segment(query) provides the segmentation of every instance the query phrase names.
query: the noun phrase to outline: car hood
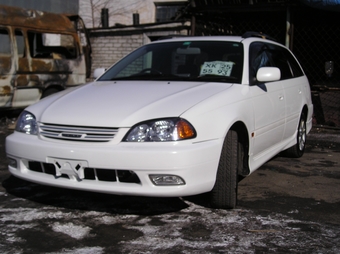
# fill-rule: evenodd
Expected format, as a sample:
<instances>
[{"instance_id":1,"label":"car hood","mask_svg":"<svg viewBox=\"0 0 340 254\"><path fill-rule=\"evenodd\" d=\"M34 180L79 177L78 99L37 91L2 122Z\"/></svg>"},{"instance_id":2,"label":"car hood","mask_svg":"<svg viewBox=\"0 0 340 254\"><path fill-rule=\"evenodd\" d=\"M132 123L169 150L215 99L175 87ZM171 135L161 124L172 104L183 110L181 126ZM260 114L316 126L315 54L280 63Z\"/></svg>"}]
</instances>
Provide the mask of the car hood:
<instances>
[{"instance_id":1,"label":"car hood","mask_svg":"<svg viewBox=\"0 0 340 254\"><path fill-rule=\"evenodd\" d=\"M72 89L69 89L46 98L26 109L36 115L38 121L46 123L83 126L96 126L129 127L139 122L151 119L167 117L177 117L190 108L213 95L231 87L233 84L221 83L193 82L174 82L152 81L131 81L99 82L98 81Z\"/></svg>"}]
</instances>

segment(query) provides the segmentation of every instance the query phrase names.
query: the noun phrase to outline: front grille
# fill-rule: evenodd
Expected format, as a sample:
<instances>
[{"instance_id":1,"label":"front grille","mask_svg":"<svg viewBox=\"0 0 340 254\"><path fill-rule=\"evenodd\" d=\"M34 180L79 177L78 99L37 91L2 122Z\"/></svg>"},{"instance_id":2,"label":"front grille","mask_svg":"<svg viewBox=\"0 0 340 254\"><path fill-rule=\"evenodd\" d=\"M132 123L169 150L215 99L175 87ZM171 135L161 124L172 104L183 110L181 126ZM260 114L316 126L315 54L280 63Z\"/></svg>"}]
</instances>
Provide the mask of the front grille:
<instances>
[{"instance_id":1,"label":"front grille","mask_svg":"<svg viewBox=\"0 0 340 254\"><path fill-rule=\"evenodd\" d=\"M112 140L118 131L118 128L93 127L75 126L62 125L58 125L39 123L39 129L40 135L46 138L50 138L54 139L74 141L93 142L108 142Z\"/></svg>"},{"instance_id":2,"label":"front grille","mask_svg":"<svg viewBox=\"0 0 340 254\"><path fill-rule=\"evenodd\" d=\"M29 161L29 170L35 171L36 172L40 172L53 175L57 175L56 174L55 166L53 164L49 163L42 163L33 161Z\"/></svg>"},{"instance_id":3,"label":"front grille","mask_svg":"<svg viewBox=\"0 0 340 254\"><path fill-rule=\"evenodd\" d=\"M100 181L111 182L132 183L138 183L139 185L140 181L137 175L133 171L127 170L102 169L94 168L84 168L84 179L89 180ZM48 174L56 176L56 172L55 165L51 163L44 163L33 161L28 161L28 169L32 171ZM63 174L58 177L64 178L69 178L67 174Z\"/></svg>"}]
</instances>

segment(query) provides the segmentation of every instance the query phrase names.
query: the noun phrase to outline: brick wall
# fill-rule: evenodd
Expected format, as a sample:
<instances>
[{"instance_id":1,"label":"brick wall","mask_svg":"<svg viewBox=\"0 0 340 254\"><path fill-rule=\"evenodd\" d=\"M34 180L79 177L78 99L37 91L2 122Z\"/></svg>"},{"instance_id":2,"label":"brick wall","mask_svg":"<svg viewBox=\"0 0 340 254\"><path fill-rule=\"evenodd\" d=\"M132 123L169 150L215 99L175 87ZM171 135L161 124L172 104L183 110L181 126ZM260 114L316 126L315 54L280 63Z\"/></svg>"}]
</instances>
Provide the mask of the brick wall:
<instances>
[{"instance_id":1,"label":"brick wall","mask_svg":"<svg viewBox=\"0 0 340 254\"><path fill-rule=\"evenodd\" d=\"M93 74L93 71L98 68L108 68L115 63L132 51L144 44L148 42L147 37L141 33L136 35L120 36L111 36L95 37L91 38L92 50L92 69L91 73Z\"/></svg>"},{"instance_id":2,"label":"brick wall","mask_svg":"<svg viewBox=\"0 0 340 254\"><path fill-rule=\"evenodd\" d=\"M108 68L128 54L139 47L148 43L152 40L155 40L160 37L171 35L188 35L191 27L189 22L184 22L180 21L178 22L172 22L161 24L152 24L135 26L117 27L113 27L106 29L94 29L90 30L90 37L92 49L92 63L91 70L92 76L95 69L100 68ZM91 82L91 79L87 80Z\"/></svg>"}]
</instances>

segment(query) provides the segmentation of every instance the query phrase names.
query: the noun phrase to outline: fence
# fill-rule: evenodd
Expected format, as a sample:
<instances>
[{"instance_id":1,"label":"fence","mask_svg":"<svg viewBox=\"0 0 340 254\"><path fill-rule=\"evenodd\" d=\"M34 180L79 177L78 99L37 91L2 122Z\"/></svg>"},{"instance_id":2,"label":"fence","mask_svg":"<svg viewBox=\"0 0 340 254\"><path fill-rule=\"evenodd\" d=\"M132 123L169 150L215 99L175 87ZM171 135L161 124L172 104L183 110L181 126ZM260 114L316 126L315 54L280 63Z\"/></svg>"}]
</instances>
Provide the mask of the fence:
<instances>
[{"instance_id":1,"label":"fence","mask_svg":"<svg viewBox=\"0 0 340 254\"><path fill-rule=\"evenodd\" d=\"M324 125L334 127L340 127L340 72L339 68L340 58L340 52L339 48L340 42L340 26L333 20L337 20L339 13L335 12L319 11L316 9L308 9L306 12L306 18L296 12L294 31L293 51L300 61L312 86L312 90L314 109L314 125ZM332 60L334 66L332 74L327 75L325 66Z\"/></svg>"},{"instance_id":2,"label":"fence","mask_svg":"<svg viewBox=\"0 0 340 254\"><path fill-rule=\"evenodd\" d=\"M325 125L340 128L340 73L338 64L340 63L340 26L333 20L337 20L340 13L320 10L302 6L289 9L291 22L290 33L290 47L300 62L309 80L311 85L314 108L314 125ZM278 42L285 44L286 39L287 9L280 9L282 10L243 11L215 14L217 13L208 13L196 17L195 35L229 35L231 34L240 35L247 31L255 31L262 32L276 38ZM325 71L325 63L332 60L334 66L332 75L327 75Z\"/></svg>"}]
</instances>

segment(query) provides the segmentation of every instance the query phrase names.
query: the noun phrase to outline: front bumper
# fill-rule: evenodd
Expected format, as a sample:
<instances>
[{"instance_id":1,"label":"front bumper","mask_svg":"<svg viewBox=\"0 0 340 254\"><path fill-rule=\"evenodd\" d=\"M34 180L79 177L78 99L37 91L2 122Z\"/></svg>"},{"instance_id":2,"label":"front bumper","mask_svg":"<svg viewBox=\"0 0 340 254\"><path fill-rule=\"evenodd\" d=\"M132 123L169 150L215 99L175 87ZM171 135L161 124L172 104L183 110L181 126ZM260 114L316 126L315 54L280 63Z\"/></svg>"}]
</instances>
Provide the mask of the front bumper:
<instances>
[{"instance_id":1,"label":"front bumper","mask_svg":"<svg viewBox=\"0 0 340 254\"><path fill-rule=\"evenodd\" d=\"M122 142L117 144L105 143L85 143L65 141L44 140L36 136L16 132L6 138L6 153L11 162L9 166L10 172L15 176L36 183L59 187L114 194L149 196L168 197L175 197L193 195L210 191L214 186L222 143L220 139L197 143L190 141L155 143L128 143ZM152 183L149 176L154 175L173 175L181 177L185 181L185 185L157 186ZM131 172L137 177L139 181L120 181L119 174ZM115 171L113 179L109 180L98 177L97 171L108 172ZM42 164L42 168L51 167L56 169L44 171L32 170L32 165Z\"/></svg>"}]
</instances>

